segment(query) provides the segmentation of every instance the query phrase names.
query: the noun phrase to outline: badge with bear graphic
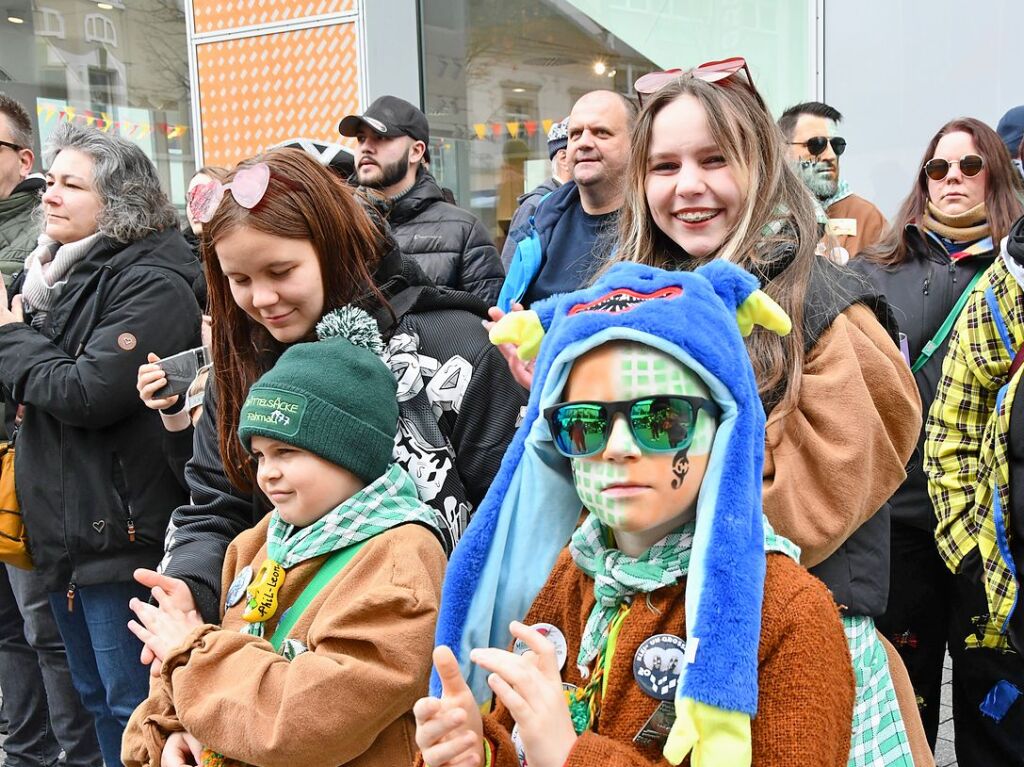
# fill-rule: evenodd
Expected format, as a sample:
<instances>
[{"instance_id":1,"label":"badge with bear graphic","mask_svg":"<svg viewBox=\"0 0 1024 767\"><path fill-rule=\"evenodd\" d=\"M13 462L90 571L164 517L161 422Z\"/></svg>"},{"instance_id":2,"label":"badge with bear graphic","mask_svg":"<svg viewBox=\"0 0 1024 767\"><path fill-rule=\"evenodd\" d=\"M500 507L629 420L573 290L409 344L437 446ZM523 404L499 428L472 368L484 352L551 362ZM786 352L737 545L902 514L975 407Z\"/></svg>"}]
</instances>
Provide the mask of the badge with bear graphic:
<instances>
[{"instance_id":1,"label":"badge with bear graphic","mask_svg":"<svg viewBox=\"0 0 1024 767\"><path fill-rule=\"evenodd\" d=\"M634 657L633 666L634 679L646 695L660 701L669 701L674 698L679 677L685 661L685 641L678 637L668 634L659 634L648 638L639 646Z\"/></svg>"},{"instance_id":2,"label":"badge with bear graphic","mask_svg":"<svg viewBox=\"0 0 1024 767\"><path fill-rule=\"evenodd\" d=\"M239 603L244 595L253 578L253 570L251 566L245 566L238 574L230 586L227 593L225 601L225 609L229 609Z\"/></svg>"}]
</instances>

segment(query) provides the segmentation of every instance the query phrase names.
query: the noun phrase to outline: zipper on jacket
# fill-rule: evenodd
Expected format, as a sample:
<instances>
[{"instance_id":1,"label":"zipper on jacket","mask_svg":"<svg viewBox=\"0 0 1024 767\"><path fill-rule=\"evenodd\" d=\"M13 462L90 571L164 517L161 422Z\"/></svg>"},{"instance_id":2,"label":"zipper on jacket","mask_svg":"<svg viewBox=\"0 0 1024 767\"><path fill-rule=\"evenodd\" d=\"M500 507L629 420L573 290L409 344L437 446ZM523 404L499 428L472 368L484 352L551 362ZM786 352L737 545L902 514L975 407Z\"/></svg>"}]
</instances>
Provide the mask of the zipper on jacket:
<instances>
[{"instance_id":1,"label":"zipper on jacket","mask_svg":"<svg viewBox=\"0 0 1024 767\"><path fill-rule=\"evenodd\" d=\"M127 534L130 543L134 543L136 538L136 530L134 521L131 512L130 505L127 508Z\"/></svg>"},{"instance_id":2,"label":"zipper on jacket","mask_svg":"<svg viewBox=\"0 0 1024 767\"><path fill-rule=\"evenodd\" d=\"M923 288L923 294L927 296L930 291L930 276L924 279Z\"/></svg>"},{"instance_id":3,"label":"zipper on jacket","mask_svg":"<svg viewBox=\"0 0 1024 767\"><path fill-rule=\"evenodd\" d=\"M69 613L73 612L77 586L73 581L69 582L69 583L66 595L67 597L67 607Z\"/></svg>"}]
</instances>

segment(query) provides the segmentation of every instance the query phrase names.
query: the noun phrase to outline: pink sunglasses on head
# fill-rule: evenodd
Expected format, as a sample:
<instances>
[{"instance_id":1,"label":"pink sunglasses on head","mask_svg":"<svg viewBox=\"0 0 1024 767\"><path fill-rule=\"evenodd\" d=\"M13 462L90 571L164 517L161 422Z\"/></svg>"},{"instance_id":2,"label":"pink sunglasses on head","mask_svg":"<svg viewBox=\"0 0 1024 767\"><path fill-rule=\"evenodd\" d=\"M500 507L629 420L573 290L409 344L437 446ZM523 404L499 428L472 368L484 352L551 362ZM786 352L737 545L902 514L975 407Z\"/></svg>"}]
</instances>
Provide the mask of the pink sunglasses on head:
<instances>
[{"instance_id":1,"label":"pink sunglasses on head","mask_svg":"<svg viewBox=\"0 0 1024 767\"><path fill-rule=\"evenodd\" d=\"M663 71L649 73L640 77L633 85L642 106L644 96L650 96L666 85L684 76L690 76L709 83L715 83L729 78L742 71L746 77L744 83L754 95L761 106L767 110L763 101L753 82L747 63L743 57L731 57L723 60L707 62L689 70L675 68Z\"/></svg>"},{"instance_id":2,"label":"pink sunglasses on head","mask_svg":"<svg viewBox=\"0 0 1024 767\"><path fill-rule=\"evenodd\" d=\"M266 163L262 162L237 171L231 183L223 184L216 179L196 186L187 195L188 206L194 220L201 223L208 223L213 217L228 190L232 191L232 196L236 203L247 209L253 209L263 198L268 188L270 177L270 169Z\"/></svg>"}]
</instances>

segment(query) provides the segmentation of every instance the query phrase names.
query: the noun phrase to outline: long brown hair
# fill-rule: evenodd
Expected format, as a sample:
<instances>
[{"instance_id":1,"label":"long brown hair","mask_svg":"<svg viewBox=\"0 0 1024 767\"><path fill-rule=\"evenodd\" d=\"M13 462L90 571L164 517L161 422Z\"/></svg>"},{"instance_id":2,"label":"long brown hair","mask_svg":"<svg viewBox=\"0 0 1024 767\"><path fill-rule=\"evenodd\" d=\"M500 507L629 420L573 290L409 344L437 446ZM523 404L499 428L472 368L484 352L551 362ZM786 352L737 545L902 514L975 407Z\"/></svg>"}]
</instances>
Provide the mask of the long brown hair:
<instances>
[{"instance_id":1,"label":"long brown hair","mask_svg":"<svg viewBox=\"0 0 1024 767\"><path fill-rule=\"evenodd\" d=\"M931 139L920 162L912 188L882 239L878 243L861 254L867 260L886 266L897 266L908 258L907 226L914 225L920 230L918 220L925 212L928 199L927 179L923 170L924 164L934 156L937 145L943 136L956 132L967 133L972 137L979 154L984 158L988 174L985 202L987 217L993 242L997 244L1005 237L1012 225L1024 212L1022 204L1024 185L1002 140L988 125L974 118L957 118L946 123Z\"/></svg>"},{"instance_id":2,"label":"long brown hair","mask_svg":"<svg viewBox=\"0 0 1024 767\"><path fill-rule=\"evenodd\" d=\"M254 471L236 435L241 405L252 383L274 363L285 347L235 303L215 251L217 242L237 229L247 228L278 237L311 242L318 257L324 293L324 313L353 302L366 307L387 306L386 298L374 282L373 271L388 243L346 185L332 173L302 151L294 149L276 149L246 161L227 174L224 182L230 182L238 171L262 161L270 167L270 182L262 199L251 211L237 204L227 192L213 217L204 227L205 270L208 283L210 312L212 317L214 373L216 383L218 443L226 475L237 488L247 492L253 489Z\"/></svg>"},{"instance_id":3,"label":"long brown hair","mask_svg":"<svg viewBox=\"0 0 1024 767\"><path fill-rule=\"evenodd\" d=\"M628 260L664 268L692 268L716 258L728 260L768 279L764 289L793 319L793 332L783 338L757 327L746 341L766 410L781 407L784 413L796 404L804 358L802 323L804 312L803 305L819 235L812 202L808 191L786 162L781 132L740 74L712 84L684 75L659 90L644 106L632 134L624 203L619 222L619 240L616 260ZM745 187L745 199L739 217L717 251L701 259L687 254L657 228L646 197L645 186L654 120L663 108L685 94L693 96L705 109L709 129L741 187Z\"/></svg>"}]
</instances>

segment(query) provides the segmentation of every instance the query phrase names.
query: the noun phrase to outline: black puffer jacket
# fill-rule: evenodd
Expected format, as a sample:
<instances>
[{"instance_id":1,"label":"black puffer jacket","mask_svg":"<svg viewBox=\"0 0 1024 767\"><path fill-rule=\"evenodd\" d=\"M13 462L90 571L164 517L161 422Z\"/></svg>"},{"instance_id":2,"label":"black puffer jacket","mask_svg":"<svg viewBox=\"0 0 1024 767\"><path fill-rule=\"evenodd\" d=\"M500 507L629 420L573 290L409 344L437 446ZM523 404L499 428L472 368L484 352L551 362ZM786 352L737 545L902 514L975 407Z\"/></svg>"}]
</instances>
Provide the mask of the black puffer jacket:
<instances>
[{"instance_id":1,"label":"black puffer jacket","mask_svg":"<svg viewBox=\"0 0 1024 767\"><path fill-rule=\"evenodd\" d=\"M191 288L198 267L178 229L168 229L126 246L106 239L98 241L71 273L63 290L39 331L22 322L0 326L0 384L26 409L16 444L17 488L35 562L48 590L130 580L135 567L152 567L160 560L167 523L173 509L187 498L162 453L164 428L157 413L146 408L136 393L137 372L150 350L163 357L198 345L201 315Z\"/></svg>"},{"instance_id":2,"label":"black puffer jacket","mask_svg":"<svg viewBox=\"0 0 1024 767\"><path fill-rule=\"evenodd\" d=\"M884 296L893 312L900 331L906 335L911 363L917 360L925 344L932 339L975 274L988 268L996 257L991 248L975 255L952 259L941 243L924 234L915 225L908 225L905 234L908 250L907 259L897 267L884 267L859 259L852 261L851 266L866 275L880 294ZM932 532L936 522L923 468L924 431L923 427L918 445L907 467L907 478L890 501L893 521ZM935 397L948 345L948 334L925 365L914 374L922 401L922 412L927 415Z\"/></svg>"},{"instance_id":3,"label":"black puffer jacket","mask_svg":"<svg viewBox=\"0 0 1024 767\"><path fill-rule=\"evenodd\" d=\"M493 480L527 399L527 392L512 379L502 355L489 342L481 321L487 309L480 300L466 293L437 289L414 263L393 248L374 275L398 318L397 326L390 326L390 317L379 311L378 321L389 340L386 358L398 382L400 429L394 459L411 473L422 499L437 510L447 550L451 550ZM270 508L262 496L241 493L227 480L219 454L216 429L217 397L211 380L204 403L204 414L196 428L193 458L185 469L193 503L175 510L164 563L165 573L186 580L206 620L218 619L221 570L226 546L236 535L254 525Z\"/></svg>"},{"instance_id":4,"label":"black puffer jacket","mask_svg":"<svg viewBox=\"0 0 1024 767\"><path fill-rule=\"evenodd\" d=\"M472 293L490 306L495 305L505 274L496 247L482 222L473 214L445 201L441 188L429 173L421 169L411 190L394 201L387 218L402 253L415 259L424 272L436 285Z\"/></svg>"}]
</instances>

